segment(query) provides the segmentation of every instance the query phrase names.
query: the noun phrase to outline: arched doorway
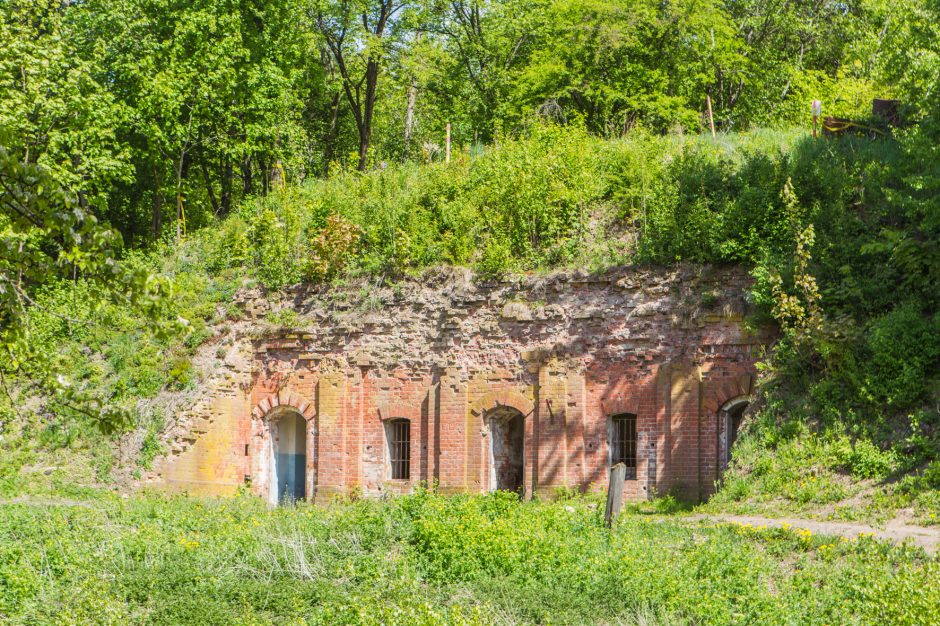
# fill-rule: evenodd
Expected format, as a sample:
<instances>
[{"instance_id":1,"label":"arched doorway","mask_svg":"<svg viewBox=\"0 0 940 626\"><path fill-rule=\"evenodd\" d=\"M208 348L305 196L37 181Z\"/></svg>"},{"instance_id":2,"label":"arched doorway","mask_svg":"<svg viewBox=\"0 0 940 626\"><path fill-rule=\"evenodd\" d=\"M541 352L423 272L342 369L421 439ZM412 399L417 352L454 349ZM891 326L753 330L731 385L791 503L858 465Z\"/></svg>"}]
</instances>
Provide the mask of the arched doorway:
<instances>
[{"instance_id":1,"label":"arched doorway","mask_svg":"<svg viewBox=\"0 0 940 626\"><path fill-rule=\"evenodd\" d=\"M750 397L739 397L725 403L719 411L719 446L722 471L726 468L730 460L731 451L737 438L744 413L750 403Z\"/></svg>"},{"instance_id":2,"label":"arched doorway","mask_svg":"<svg viewBox=\"0 0 940 626\"><path fill-rule=\"evenodd\" d=\"M269 499L274 503L306 499L307 422L300 413L292 409L287 409L274 415L270 420L273 469L271 475L272 483L269 487Z\"/></svg>"},{"instance_id":3,"label":"arched doorway","mask_svg":"<svg viewBox=\"0 0 940 626\"><path fill-rule=\"evenodd\" d=\"M490 440L490 489L509 491L523 494L524 486L524 431L524 415L518 410L511 407L503 406L489 411L485 414L491 435Z\"/></svg>"}]
</instances>

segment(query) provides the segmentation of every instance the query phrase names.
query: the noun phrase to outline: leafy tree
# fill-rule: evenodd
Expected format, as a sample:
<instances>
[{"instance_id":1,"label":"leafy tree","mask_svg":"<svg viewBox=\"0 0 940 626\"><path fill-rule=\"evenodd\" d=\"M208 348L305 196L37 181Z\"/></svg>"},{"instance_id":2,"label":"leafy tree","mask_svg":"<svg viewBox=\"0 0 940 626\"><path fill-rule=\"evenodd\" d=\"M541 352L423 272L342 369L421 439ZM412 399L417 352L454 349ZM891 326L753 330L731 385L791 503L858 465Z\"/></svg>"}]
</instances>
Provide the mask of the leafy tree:
<instances>
[{"instance_id":1,"label":"leafy tree","mask_svg":"<svg viewBox=\"0 0 940 626\"><path fill-rule=\"evenodd\" d=\"M119 136L133 154L137 181L116 191L115 204L130 203L126 210L140 221L143 204L150 204L152 236L160 237L166 205L172 204L178 229L187 222L198 228L213 214L226 215L238 197L266 191L274 173L288 171L301 177L314 168L313 150L303 116L306 106L317 108L324 88L318 60L309 53L317 48L309 30L302 29L303 8L299 2L184 1L127 0L109 1L89 0L70 9L72 27L84 44L80 52L94 59L97 74L128 112L126 121L117 125ZM127 230L139 233L142 224L136 220Z\"/></svg>"},{"instance_id":2,"label":"leafy tree","mask_svg":"<svg viewBox=\"0 0 940 626\"><path fill-rule=\"evenodd\" d=\"M133 182L133 171L127 149L116 139L117 132L127 113L104 83L97 80L94 63L75 54L66 16L68 5L57 0L6 0L0 4L0 132L9 156L26 166L39 163L48 169L55 181L70 188L83 208L91 208L100 216L108 216L107 201L112 184Z\"/></svg>"},{"instance_id":3,"label":"leafy tree","mask_svg":"<svg viewBox=\"0 0 940 626\"><path fill-rule=\"evenodd\" d=\"M929 128L934 132L940 132L940 33L940 0L926 0L922 2L908 1L902 2L890 28L886 28L885 52L880 58L886 80L896 84L907 101L909 114L927 114Z\"/></svg>"},{"instance_id":4,"label":"leafy tree","mask_svg":"<svg viewBox=\"0 0 940 626\"><path fill-rule=\"evenodd\" d=\"M406 0L323 0L312 7L317 28L325 40L330 62L335 64L346 100L355 121L359 137L358 154L358 170L364 171L368 163L368 155L373 133L373 123L379 91L379 77L395 42L407 28L408 21L403 12L414 5Z\"/></svg>"},{"instance_id":5,"label":"leafy tree","mask_svg":"<svg viewBox=\"0 0 940 626\"><path fill-rule=\"evenodd\" d=\"M100 224L90 211L82 207L75 194L61 187L47 169L33 164L24 164L0 146L0 349L5 353L0 374L17 374L27 385L56 395L59 400L83 411L94 411L106 429L119 428L127 418L125 414L95 405L95 399L81 394L53 366L53 356L37 350L31 339L29 317L37 304L33 296L37 288L63 277L81 278L96 287L95 295L124 303L129 307L157 317L165 306L167 291L166 283L145 272L129 268L117 259L122 240L117 232Z\"/></svg>"}]
</instances>

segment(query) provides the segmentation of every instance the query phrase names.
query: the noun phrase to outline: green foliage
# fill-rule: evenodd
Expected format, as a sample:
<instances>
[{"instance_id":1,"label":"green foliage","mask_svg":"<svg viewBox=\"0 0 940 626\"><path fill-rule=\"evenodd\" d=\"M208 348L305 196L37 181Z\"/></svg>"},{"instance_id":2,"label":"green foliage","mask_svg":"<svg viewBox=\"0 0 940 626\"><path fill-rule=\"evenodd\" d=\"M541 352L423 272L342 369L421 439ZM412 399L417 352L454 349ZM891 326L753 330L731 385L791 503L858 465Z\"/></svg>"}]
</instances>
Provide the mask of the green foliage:
<instances>
[{"instance_id":1,"label":"green foliage","mask_svg":"<svg viewBox=\"0 0 940 626\"><path fill-rule=\"evenodd\" d=\"M331 215L322 229L315 234L308 233L308 250L303 269L303 277L309 281L328 280L345 270L356 248L360 235L360 228L338 215Z\"/></svg>"},{"instance_id":2,"label":"green foliage","mask_svg":"<svg viewBox=\"0 0 940 626\"><path fill-rule=\"evenodd\" d=\"M294 309L285 307L270 313L266 316L266 320L273 325L282 328L294 328L301 322L299 314Z\"/></svg>"},{"instance_id":3,"label":"green foliage","mask_svg":"<svg viewBox=\"0 0 940 626\"><path fill-rule=\"evenodd\" d=\"M120 261L121 238L118 233L100 224L71 192L60 186L47 168L21 163L0 145L0 250L0 345L4 357L0 373L16 377L74 410L95 414L105 430L118 430L130 420L128 413L100 403L100 398L88 394L58 368L56 349L46 350L43 342L58 333L71 334L75 325L83 323L65 316L70 312L78 312L82 316L93 317L105 306L121 306L147 319L162 321L167 306L168 284L129 259ZM64 296L63 282L70 272L74 283L82 275L82 286L74 285L65 302L57 303L63 311L53 319L43 310L40 301L50 286ZM163 332L166 324L156 324L155 333Z\"/></svg>"},{"instance_id":4,"label":"green foliage","mask_svg":"<svg viewBox=\"0 0 940 626\"><path fill-rule=\"evenodd\" d=\"M624 514L614 532L605 528L597 501L574 498L559 503L521 502L510 494L444 497L425 492L387 501L352 501L319 508L304 505L271 509L250 496L215 501L184 497L135 497L125 500L107 494L59 506L42 503L5 504L0 526L0 610L10 623L131 621L144 613L150 623L275 623L346 624L651 623L763 624L796 621L806 624L869 622L904 624L931 622L940 616L937 561L909 548L894 548L867 538L839 542L789 530L707 525Z\"/></svg>"},{"instance_id":5,"label":"green foliage","mask_svg":"<svg viewBox=\"0 0 940 626\"><path fill-rule=\"evenodd\" d=\"M870 322L867 335L868 357L865 361L865 378L863 390L870 402L885 404L889 407L912 407L929 396L929 386L925 383L935 371L940 354L940 316L926 317L914 302L908 302Z\"/></svg>"},{"instance_id":6,"label":"green foliage","mask_svg":"<svg viewBox=\"0 0 940 626\"><path fill-rule=\"evenodd\" d=\"M518 133L535 117L583 126L596 135L615 138L641 126L660 134L678 127L694 133L704 129L705 96L709 95L720 130L807 123L809 99L823 98L826 114L866 115L870 97L900 89L912 102L915 115L931 106L920 94L928 93L937 38L930 20L937 8L917 2L788 2L780 6L754 1L614 1L462 0L450 3L325 0L190 1L4 0L0 29L0 141L22 161L47 165L58 182L78 193L99 218L107 219L133 245L160 240L169 231L191 231L237 209L240 202L291 182L341 169L380 167L388 161L440 159L445 124L453 125L454 153Z\"/></svg>"},{"instance_id":7,"label":"green foliage","mask_svg":"<svg viewBox=\"0 0 940 626\"><path fill-rule=\"evenodd\" d=\"M864 520L882 523L893 518L901 509L909 506L919 524L935 524L940 514L940 500L932 481L936 474L932 461L938 454L934 416L927 417L927 412L911 417L907 425L898 420L892 424L893 432L908 430L908 437L887 439L871 434L850 436L845 433L859 430L839 421L822 427L818 419L807 419L806 414L815 415L829 405L814 400L798 405L807 399L799 394L769 394L771 404L752 417L734 447L731 465L722 478L721 490L706 505L707 509L778 515L786 513L817 516L822 512L830 519Z\"/></svg>"}]
</instances>

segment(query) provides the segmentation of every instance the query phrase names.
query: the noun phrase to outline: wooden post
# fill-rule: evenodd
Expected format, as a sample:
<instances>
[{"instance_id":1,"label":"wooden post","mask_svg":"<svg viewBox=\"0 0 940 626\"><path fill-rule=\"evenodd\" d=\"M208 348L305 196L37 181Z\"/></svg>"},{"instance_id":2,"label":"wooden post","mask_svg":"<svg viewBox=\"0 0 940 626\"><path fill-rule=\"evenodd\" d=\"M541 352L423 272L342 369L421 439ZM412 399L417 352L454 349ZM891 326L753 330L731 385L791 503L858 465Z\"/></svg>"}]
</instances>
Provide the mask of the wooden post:
<instances>
[{"instance_id":1,"label":"wooden post","mask_svg":"<svg viewBox=\"0 0 940 626\"><path fill-rule=\"evenodd\" d=\"M713 117L712 106L710 95L706 95L707 110L710 126L711 134L714 139L716 137L715 129Z\"/></svg>"},{"instance_id":2,"label":"wooden post","mask_svg":"<svg viewBox=\"0 0 940 626\"><path fill-rule=\"evenodd\" d=\"M813 136L814 140L817 136L818 119L821 114L821 100L813 100L812 103L813 125Z\"/></svg>"},{"instance_id":3,"label":"wooden post","mask_svg":"<svg viewBox=\"0 0 940 626\"><path fill-rule=\"evenodd\" d=\"M618 516L622 508L623 502L623 493L626 470L626 465L623 463L618 463L611 468L607 502L605 514L605 522L608 527L611 527L613 522Z\"/></svg>"},{"instance_id":4,"label":"wooden post","mask_svg":"<svg viewBox=\"0 0 940 626\"><path fill-rule=\"evenodd\" d=\"M448 163L450 162L451 148L451 124L447 122L446 127L446 132L445 155L445 162Z\"/></svg>"}]
</instances>

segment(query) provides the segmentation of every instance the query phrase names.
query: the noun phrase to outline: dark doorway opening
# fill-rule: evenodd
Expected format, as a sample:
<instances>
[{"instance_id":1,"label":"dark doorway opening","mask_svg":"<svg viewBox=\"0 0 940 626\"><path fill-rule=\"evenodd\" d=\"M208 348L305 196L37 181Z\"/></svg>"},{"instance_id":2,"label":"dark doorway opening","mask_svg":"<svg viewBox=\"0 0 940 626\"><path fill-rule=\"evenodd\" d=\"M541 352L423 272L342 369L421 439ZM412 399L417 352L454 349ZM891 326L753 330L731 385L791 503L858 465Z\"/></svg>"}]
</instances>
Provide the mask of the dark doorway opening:
<instances>
[{"instance_id":1,"label":"dark doorway opening","mask_svg":"<svg viewBox=\"0 0 940 626\"><path fill-rule=\"evenodd\" d=\"M522 495L524 487L524 417L521 412L510 407L501 407L487 413L491 435L491 489L515 492Z\"/></svg>"},{"instance_id":2,"label":"dark doorway opening","mask_svg":"<svg viewBox=\"0 0 940 626\"><path fill-rule=\"evenodd\" d=\"M306 499L306 452L307 446L306 421L297 411L288 411L276 423L274 446L275 450L276 486L278 502L289 502Z\"/></svg>"},{"instance_id":3,"label":"dark doorway opening","mask_svg":"<svg viewBox=\"0 0 940 626\"><path fill-rule=\"evenodd\" d=\"M748 406L748 402L742 402L733 407L729 412L729 448L733 446L737 438L744 412Z\"/></svg>"},{"instance_id":4,"label":"dark doorway opening","mask_svg":"<svg viewBox=\"0 0 940 626\"><path fill-rule=\"evenodd\" d=\"M738 436L745 412L750 403L749 398L737 398L726 403L722 408L719 414L720 439L719 444L722 469L726 468L731 459L731 451Z\"/></svg>"}]
</instances>

